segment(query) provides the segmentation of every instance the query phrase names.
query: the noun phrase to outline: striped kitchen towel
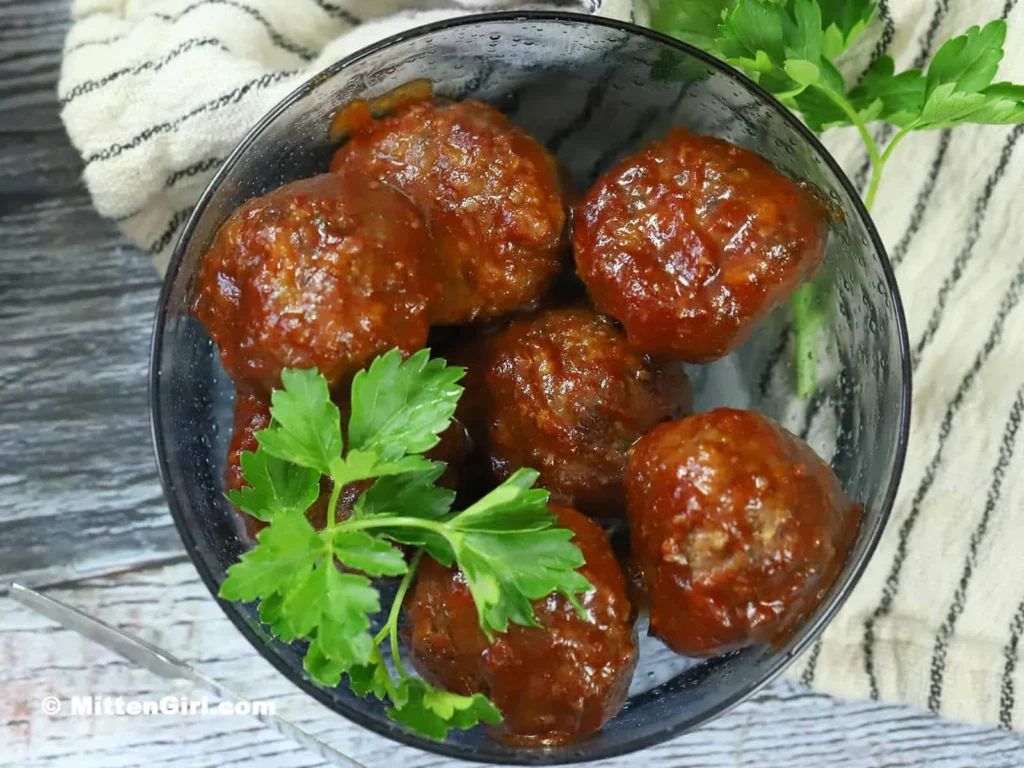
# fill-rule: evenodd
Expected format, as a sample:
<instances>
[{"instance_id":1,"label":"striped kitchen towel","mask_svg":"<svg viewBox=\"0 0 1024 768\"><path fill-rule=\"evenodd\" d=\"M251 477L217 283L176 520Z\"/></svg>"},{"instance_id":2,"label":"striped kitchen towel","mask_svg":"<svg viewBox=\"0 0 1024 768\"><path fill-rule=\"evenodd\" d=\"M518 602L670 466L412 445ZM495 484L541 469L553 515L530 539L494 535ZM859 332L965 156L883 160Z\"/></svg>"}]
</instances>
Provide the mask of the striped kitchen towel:
<instances>
[{"instance_id":1,"label":"striped kitchen towel","mask_svg":"<svg viewBox=\"0 0 1024 768\"><path fill-rule=\"evenodd\" d=\"M529 3L513 0L76 0L73 6L74 23L65 42L58 92L64 125L85 162L84 179L99 213L115 220L122 231L141 248L153 254L157 268L163 272L179 232L200 192L240 138L265 112L314 73L372 42L415 26L470 12L526 7ZM633 0L558 0L536 4L630 20Z\"/></svg>"},{"instance_id":2,"label":"striped kitchen towel","mask_svg":"<svg viewBox=\"0 0 1024 768\"><path fill-rule=\"evenodd\" d=\"M1024 398L1019 359L1024 349L1024 217L1018 213L1019 190L1024 188L1024 128L970 127L914 135L899 145L875 204L875 215L902 287L914 355L914 406L910 445L901 490L884 538L858 588L824 636L790 673L825 693L911 703L957 719L1024 729L1024 665L1018 663L1024 621L1024 472L1024 439L1018 441ZM181 226L207 181L243 133L266 111L312 72L382 36L422 23L470 11L517 5L497 0L78 0L65 48L59 95L68 132L85 161L84 177L97 208L164 267ZM1011 26L1002 76L1024 82L1024 13L1015 0L881 0L878 18L846 63L848 76L856 77L872 58L888 51L900 66L921 66L947 37L1001 15ZM863 145L851 130L829 133L826 142L857 184L864 188L868 169ZM630 0L562 0L554 5L629 19L634 14ZM892 131L882 126L876 131L884 141Z\"/></svg>"}]
</instances>

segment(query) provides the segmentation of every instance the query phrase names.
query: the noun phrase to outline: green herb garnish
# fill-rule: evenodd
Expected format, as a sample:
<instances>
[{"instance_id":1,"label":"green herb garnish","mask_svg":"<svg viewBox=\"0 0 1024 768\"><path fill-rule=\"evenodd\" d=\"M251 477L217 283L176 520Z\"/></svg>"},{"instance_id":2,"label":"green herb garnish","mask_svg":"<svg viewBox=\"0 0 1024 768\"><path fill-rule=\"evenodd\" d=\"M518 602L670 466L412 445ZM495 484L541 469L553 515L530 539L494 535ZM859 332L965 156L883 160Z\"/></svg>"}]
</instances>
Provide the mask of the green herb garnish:
<instances>
[{"instance_id":1,"label":"green herb garnish","mask_svg":"<svg viewBox=\"0 0 1024 768\"><path fill-rule=\"evenodd\" d=\"M855 126L867 149L873 170L865 195L866 207L871 210L885 165L901 141L912 131L954 127L963 124L1008 124L1024 122L1024 85L993 83L1002 57L1007 28L1005 21L998 20L974 27L942 44L925 70L911 69L896 74L893 58L881 55L856 85L850 88L834 62L864 30L877 11L877 3L866 0L655 0L651 20L653 28L684 40L736 66L778 98L786 106L800 113L809 127L818 133L837 126ZM827 307L808 311L809 301L821 292L812 284L793 300L798 395L805 399L815 392L817 374L814 350ZM898 128L883 150L866 127L873 122L886 122Z\"/></svg>"},{"instance_id":2,"label":"green herb garnish","mask_svg":"<svg viewBox=\"0 0 1024 768\"><path fill-rule=\"evenodd\" d=\"M331 400L326 381L316 370L284 370L281 389L272 393L271 424L257 435L258 450L241 456L242 471L250 487L228 493L229 500L245 512L270 524L257 537L258 544L229 569L219 595L226 600L259 601L259 617L284 642L302 638L311 642L303 663L309 676L324 685L337 686L344 674L355 692L390 701L389 717L433 738L444 739L450 728L468 729L479 722L500 723L499 711L484 695L462 696L440 690L407 673L399 657L398 622L401 604L423 555L462 569L486 635L507 631L509 623L537 626L531 602L558 591L583 612L577 596L592 587L577 570L585 561L569 530L557 527L557 519L547 508L548 492L533 487L538 473L523 468L465 510L453 512L454 492L435 485L445 466L424 457L450 423L463 388L457 384L465 372L421 351L404 360L396 349L380 357L353 379L347 448L344 443L339 409ZM403 576L384 626L372 636L370 616L381 611L380 593L368 577ZM317 532L307 520L306 511L318 497L322 475L333 481L325 528ZM337 520L337 504L343 485L374 480L345 520ZM393 541L419 547L409 564ZM392 674L379 648L387 640L396 674ZM343 573L337 562L359 572Z\"/></svg>"}]
</instances>

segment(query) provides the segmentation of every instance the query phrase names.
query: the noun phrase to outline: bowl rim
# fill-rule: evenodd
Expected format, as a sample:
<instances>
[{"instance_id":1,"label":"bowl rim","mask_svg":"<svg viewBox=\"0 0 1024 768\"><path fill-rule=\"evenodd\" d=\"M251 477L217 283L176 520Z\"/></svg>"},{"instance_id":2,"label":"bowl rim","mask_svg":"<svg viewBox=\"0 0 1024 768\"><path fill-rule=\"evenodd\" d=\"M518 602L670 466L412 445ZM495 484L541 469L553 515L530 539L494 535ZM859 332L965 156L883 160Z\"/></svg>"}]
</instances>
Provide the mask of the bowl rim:
<instances>
[{"instance_id":1,"label":"bowl rim","mask_svg":"<svg viewBox=\"0 0 1024 768\"><path fill-rule=\"evenodd\" d=\"M698 716L633 740L599 750L595 754L562 756L542 750L528 750L507 759L506 765L544 765L573 764L611 758L640 751L698 728L750 698L777 677L821 635L858 583L879 542L891 512L902 475L909 437L912 387L908 332L902 301L888 254L862 199L838 163L805 124L763 88L735 68L689 44L635 23L580 13L556 10L526 10L479 13L444 19L399 32L355 51L310 77L268 111L238 142L198 199L179 236L167 267L158 301L151 339L148 390L151 435L163 492L182 543L203 582L226 615L248 642L287 679L332 711L378 735L412 747L448 757L481 763L489 761L469 747L429 740L337 702L269 650L265 642L232 604L218 597L219 584L199 554L170 475L159 408L160 367L169 296L192 234L214 193L242 154L281 113L351 64L397 44L451 28L509 22L552 22L603 27L638 36L678 50L721 72L782 115L821 158L852 201L854 210L864 226L879 259L894 312L900 352L902 382L898 434L892 474L881 503L881 510L862 555L846 575L845 581L813 622L791 638L773 660L763 678Z\"/></svg>"}]
</instances>

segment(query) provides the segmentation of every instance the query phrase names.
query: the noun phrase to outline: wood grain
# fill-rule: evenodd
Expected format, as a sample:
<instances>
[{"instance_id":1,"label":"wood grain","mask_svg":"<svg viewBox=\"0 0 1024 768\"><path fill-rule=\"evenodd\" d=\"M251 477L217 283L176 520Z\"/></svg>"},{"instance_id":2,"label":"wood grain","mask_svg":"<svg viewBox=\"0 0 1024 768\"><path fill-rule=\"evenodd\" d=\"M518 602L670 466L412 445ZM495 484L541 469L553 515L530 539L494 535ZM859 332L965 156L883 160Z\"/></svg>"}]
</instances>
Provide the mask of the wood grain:
<instances>
[{"instance_id":1,"label":"wood grain","mask_svg":"<svg viewBox=\"0 0 1024 768\"><path fill-rule=\"evenodd\" d=\"M7 744L0 759L25 768L68 764L81 768L133 765L202 768L240 764L278 768L319 765L317 759L247 718L103 717L43 716L38 705L44 695L66 699L72 695L120 696L152 699L185 691L58 627L6 599L0 600L0 652L7 663L0 670L0 742ZM780 683L701 730L639 754L597 764L609 768L646 765L698 768L785 766L792 768L867 768L926 765L947 767L1002 768L1024 765L1024 741L1017 735L950 724L923 713L872 703L844 703L809 693L791 683ZM55 596L156 643L251 697L273 699L279 713L373 768L423 768L468 765L396 745L344 721L298 691L241 638L195 576L190 564L184 563L96 579L49 591Z\"/></svg>"},{"instance_id":2,"label":"wood grain","mask_svg":"<svg viewBox=\"0 0 1024 768\"><path fill-rule=\"evenodd\" d=\"M5 496L0 508L0 586L15 577L28 583L46 583L181 554L181 547L162 499L149 440L146 389L146 359L158 281L148 257L132 248L110 223L96 216L80 178L81 164L59 121L55 85L68 11L67 0L22 0L0 3L0 351L0 484Z\"/></svg>"}]
</instances>

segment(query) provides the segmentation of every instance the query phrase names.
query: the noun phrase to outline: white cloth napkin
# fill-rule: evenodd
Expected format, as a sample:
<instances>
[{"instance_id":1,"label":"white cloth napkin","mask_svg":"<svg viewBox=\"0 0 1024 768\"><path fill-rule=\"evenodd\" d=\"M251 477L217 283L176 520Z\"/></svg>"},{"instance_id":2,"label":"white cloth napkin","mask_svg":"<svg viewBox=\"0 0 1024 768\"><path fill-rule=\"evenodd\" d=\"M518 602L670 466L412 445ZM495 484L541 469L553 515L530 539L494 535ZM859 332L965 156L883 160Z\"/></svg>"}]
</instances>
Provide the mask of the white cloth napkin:
<instances>
[{"instance_id":1,"label":"white cloth napkin","mask_svg":"<svg viewBox=\"0 0 1024 768\"><path fill-rule=\"evenodd\" d=\"M1024 619L1024 445L1018 446L1018 430L1024 410L1021 340L1024 336L1024 216L1019 215L1019 190L1024 188L1024 148L1016 150L1024 128L969 127L912 136L895 153L874 208L876 220L896 268L906 307L915 362L914 409L909 452L900 492L888 529L862 581L822 640L792 668L791 676L827 693L909 703L966 721L1024 728L1024 664L1018 663ZM65 48L59 93L69 137L85 159L85 179L99 213L117 220L122 230L163 268L190 207L234 143L270 107L314 71L388 33L448 16L511 5L499 0L451 0L441 3L394 0L78 0ZM849 64L854 73L874 54L888 49L900 66L921 65L943 40L975 23L1009 15L1010 31L1002 75L1024 82L1024 15L1013 0L950 3L945 0L881 0L880 16ZM863 145L851 130L829 133L827 143L855 181L863 187L866 167ZM563 0L557 5L629 19L632 11L630 0Z\"/></svg>"},{"instance_id":2,"label":"white cloth napkin","mask_svg":"<svg viewBox=\"0 0 1024 768\"><path fill-rule=\"evenodd\" d=\"M271 107L316 72L370 43L412 27L470 12L524 7L529 4L512 0L77 0L73 7L74 23L66 39L58 88L63 120L73 143L85 160L84 177L99 213L114 220L133 242L151 254L162 273L193 204L215 171L244 133ZM624 19L631 17L632 0L563 0L549 5Z\"/></svg>"}]
</instances>

